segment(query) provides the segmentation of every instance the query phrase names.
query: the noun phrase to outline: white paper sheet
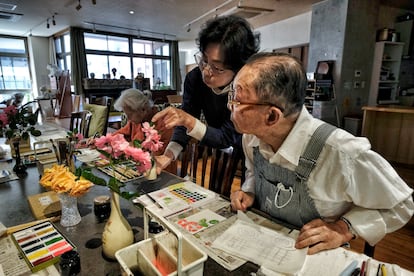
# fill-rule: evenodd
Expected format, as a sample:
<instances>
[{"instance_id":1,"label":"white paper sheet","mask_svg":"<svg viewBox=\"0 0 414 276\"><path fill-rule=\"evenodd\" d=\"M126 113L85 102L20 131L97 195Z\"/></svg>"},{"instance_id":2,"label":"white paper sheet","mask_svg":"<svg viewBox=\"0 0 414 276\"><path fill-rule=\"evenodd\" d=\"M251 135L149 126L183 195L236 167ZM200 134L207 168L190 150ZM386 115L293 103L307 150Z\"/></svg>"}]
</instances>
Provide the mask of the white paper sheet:
<instances>
[{"instance_id":1,"label":"white paper sheet","mask_svg":"<svg viewBox=\"0 0 414 276\"><path fill-rule=\"evenodd\" d=\"M306 258L307 248L298 250L294 248L295 240L270 229L254 224L248 223L244 221L238 220L214 241L212 247L222 250L253 262L275 271L285 273L294 274L301 270Z\"/></svg>"}]
</instances>

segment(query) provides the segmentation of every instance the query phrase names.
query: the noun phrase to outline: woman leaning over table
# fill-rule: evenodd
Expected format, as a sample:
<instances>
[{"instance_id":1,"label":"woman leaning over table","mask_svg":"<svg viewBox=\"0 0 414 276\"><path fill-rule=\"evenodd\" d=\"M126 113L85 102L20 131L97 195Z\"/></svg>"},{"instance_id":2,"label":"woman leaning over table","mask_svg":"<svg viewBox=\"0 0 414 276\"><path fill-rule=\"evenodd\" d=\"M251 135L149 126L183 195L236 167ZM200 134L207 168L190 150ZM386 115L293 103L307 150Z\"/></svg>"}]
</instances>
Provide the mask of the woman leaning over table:
<instances>
[{"instance_id":1,"label":"woman leaning over table","mask_svg":"<svg viewBox=\"0 0 414 276\"><path fill-rule=\"evenodd\" d=\"M123 111L127 118L127 124L113 134L123 134L127 141L142 140L144 139L144 134L142 130L142 122L150 122L152 117L158 110L154 105L151 92L147 90L143 91L131 88L123 91L118 99L114 102L114 108L119 111ZM160 132L161 136L161 140L166 146L171 138L173 130L171 129L165 129ZM173 163L164 169L172 173L176 174L176 164ZM163 149L155 153L156 156L163 153Z\"/></svg>"},{"instance_id":2,"label":"woman leaning over table","mask_svg":"<svg viewBox=\"0 0 414 276\"><path fill-rule=\"evenodd\" d=\"M242 154L241 145L241 135L235 131L234 126L230 119L230 113L227 107L227 95L234 76L250 56L258 51L258 38L254 35L248 22L240 17L232 16L214 18L207 22L199 33L197 41L200 52L195 55L195 60L198 66L188 73L185 79L184 86L183 103L181 109L170 107L156 114L152 120L162 128L171 129L175 127L174 134L163 155L157 156L157 168L158 172L164 167L177 158L179 154L186 146L190 140L190 136L200 141L200 144L218 148L226 148L233 145L234 150ZM206 125L199 120L202 113L205 117Z\"/></svg>"}]
</instances>

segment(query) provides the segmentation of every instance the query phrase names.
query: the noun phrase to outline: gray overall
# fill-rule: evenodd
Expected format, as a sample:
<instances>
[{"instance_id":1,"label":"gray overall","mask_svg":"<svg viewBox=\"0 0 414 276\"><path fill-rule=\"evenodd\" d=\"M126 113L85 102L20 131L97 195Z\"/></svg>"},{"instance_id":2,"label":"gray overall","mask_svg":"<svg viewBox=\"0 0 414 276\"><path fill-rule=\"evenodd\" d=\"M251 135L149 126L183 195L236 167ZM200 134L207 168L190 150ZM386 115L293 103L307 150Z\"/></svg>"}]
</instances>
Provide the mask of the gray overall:
<instances>
[{"instance_id":1,"label":"gray overall","mask_svg":"<svg viewBox=\"0 0 414 276\"><path fill-rule=\"evenodd\" d=\"M313 199L309 196L307 184L307 180L316 163L320 153L324 146L326 140L336 127L324 123L315 130L303 153L300 158L298 166L295 171L292 171L274 164L270 164L260 153L258 147L254 148L255 189L255 201L260 210L265 212L270 215L282 224L299 229L305 224L312 220L321 217L315 207Z\"/></svg>"}]
</instances>

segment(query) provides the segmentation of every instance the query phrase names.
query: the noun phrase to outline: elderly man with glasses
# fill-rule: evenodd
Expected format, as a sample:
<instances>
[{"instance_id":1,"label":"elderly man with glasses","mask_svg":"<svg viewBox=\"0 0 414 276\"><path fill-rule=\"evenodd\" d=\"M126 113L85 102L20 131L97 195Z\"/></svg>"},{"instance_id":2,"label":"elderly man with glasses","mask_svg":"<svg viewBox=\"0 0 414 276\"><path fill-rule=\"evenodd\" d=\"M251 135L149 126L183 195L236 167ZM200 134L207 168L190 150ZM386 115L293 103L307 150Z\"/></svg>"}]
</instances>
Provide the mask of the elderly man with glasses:
<instances>
[{"instance_id":1,"label":"elderly man with glasses","mask_svg":"<svg viewBox=\"0 0 414 276\"><path fill-rule=\"evenodd\" d=\"M240 17L232 16L223 16L208 21L199 34L197 41L200 52L195 55L195 61L199 65L187 74L184 84L183 102L181 109L170 107L156 114L152 120L161 128L171 129L175 127L173 136L163 155L157 157L157 169L158 173L177 157L192 137L200 141L200 145L205 145L217 148L226 148L233 145L235 151L242 154L241 145L241 134L236 132L230 118L230 112L227 108L227 94L231 87L231 83L235 75L250 56L258 51L258 38L254 35L248 22ZM205 117L206 124L200 121L201 113Z\"/></svg>"},{"instance_id":2,"label":"elderly man with glasses","mask_svg":"<svg viewBox=\"0 0 414 276\"><path fill-rule=\"evenodd\" d=\"M240 190L231 194L232 209L244 211L253 205L287 226L301 230L296 243L297 248L309 247L308 254L313 254L322 250L339 247L357 236L361 237L373 246L387 234L400 228L411 219L414 209L412 194L413 190L401 179L391 165L382 157L371 149L369 142L365 137L356 137L345 131L312 117L304 106L307 81L306 74L299 61L290 55L278 53L260 53L251 57L235 78L229 95L228 106L232 113L231 118L237 131L243 133L243 148L246 159L246 178Z\"/></svg>"}]
</instances>

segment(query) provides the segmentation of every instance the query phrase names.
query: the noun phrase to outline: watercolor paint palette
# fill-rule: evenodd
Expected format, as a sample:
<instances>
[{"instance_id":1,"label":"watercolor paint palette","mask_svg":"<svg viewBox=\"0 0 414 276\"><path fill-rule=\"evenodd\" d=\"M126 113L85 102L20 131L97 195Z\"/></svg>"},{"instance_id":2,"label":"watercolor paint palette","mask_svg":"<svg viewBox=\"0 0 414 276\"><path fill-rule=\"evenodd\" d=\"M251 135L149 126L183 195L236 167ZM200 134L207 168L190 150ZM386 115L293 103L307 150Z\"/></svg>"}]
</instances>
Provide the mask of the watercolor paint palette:
<instances>
[{"instance_id":1,"label":"watercolor paint palette","mask_svg":"<svg viewBox=\"0 0 414 276\"><path fill-rule=\"evenodd\" d=\"M75 247L67 238L63 236L51 222L43 222L13 233L12 234L12 238L24 258L29 266L32 272L36 272L48 266L58 262L60 259L60 255L68 251L75 249Z\"/></svg>"},{"instance_id":2,"label":"watercolor paint palette","mask_svg":"<svg viewBox=\"0 0 414 276\"><path fill-rule=\"evenodd\" d=\"M215 193L202 187L201 187L194 183L189 181L181 182L159 190L149 193L148 195L155 204L161 207L159 211L161 212L162 216L166 217L183 211L192 208L196 208L201 206L215 199L216 195ZM144 206L148 205L144 203Z\"/></svg>"}]
</instances>

